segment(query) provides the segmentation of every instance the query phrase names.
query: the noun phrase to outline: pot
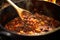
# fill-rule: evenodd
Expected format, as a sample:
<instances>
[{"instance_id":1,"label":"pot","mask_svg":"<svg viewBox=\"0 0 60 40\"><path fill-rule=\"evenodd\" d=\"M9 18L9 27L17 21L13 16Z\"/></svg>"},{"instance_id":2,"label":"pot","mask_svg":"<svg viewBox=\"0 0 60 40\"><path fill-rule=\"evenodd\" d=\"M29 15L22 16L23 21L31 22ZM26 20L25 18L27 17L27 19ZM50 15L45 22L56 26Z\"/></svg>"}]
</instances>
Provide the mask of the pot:
<instances>
[{"instance_id":1,"label":"pot","mask_svg":"<svg viewBox=\"0 0 60 40\"><path fill-rule=\"evenodd\" d=\"M56 38L56 33L57 35L60 31L59 32L60 28L60 27L58 27L54 30L45 34L41 35L33 35L35 36L29 35L19 35L15 33L9 31L4 28L4 25L8 23L9 21L18 16L18 15L15 9L10 5L0 11L0 19L1 17L0 24L0 28L4 30L0 31L0 34L7 36L8 36L12 37L10 36L14 37L15 40L17 38L19 40L20 39L24 39L22 38L27 39L28 38L29 39L33 39L31 38L35 39L38 38L38 39L49 38L49 36L52 37L50 36L54 37L52 36L53 34ZM34 3L30 2L29 6L25 6L28 5L24 2L19 2L15 4L18 5L20 7L30 11L33 13L35 12L34 9L34 8L38 9L37 12L40 12L44 15L54 18L56 20L60 21L60 6L59 5L48 2L42 1L36 1L36 3ZM33 11L32 12L32 10L33 10ZM15 37L16 37L16 38L15 39ZM39 37L40 37L41 38L39 38Z\"/></svg>"}]
</instances>

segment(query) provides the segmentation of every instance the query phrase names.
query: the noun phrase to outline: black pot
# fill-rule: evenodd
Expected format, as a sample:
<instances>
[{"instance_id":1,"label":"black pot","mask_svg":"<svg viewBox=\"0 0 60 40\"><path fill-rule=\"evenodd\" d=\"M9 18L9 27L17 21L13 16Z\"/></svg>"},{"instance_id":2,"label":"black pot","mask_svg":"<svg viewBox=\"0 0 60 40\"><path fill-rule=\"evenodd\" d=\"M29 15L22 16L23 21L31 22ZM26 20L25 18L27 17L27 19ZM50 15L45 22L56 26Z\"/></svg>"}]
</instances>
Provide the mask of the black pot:
<instances>
[{"instance_id":1,"label":"black pot","mask_svg":"<svg viewBox=\"0 0 60 40\"><path fill-rule=\"evenodd\" d=\"M15 9L11 6L7 6L7 7L0 11L0 16L1 20L0 21L0 26L2 30L3 28L2 32L0 29L0 34L3 35L13 38L15 39L13 40L18 39L16 40L25 39L35 39L39 40L37 39L41 40L40 39L42 40L47 39L45 40L49 39L52 39L57 37L58 34L59 36L60 30L59 31L60 27L58 27L54 30L50 32L43 35L37 35L33 36L23 35L19 35L9 31L4 28L4 25L14 18L18 16L18 15ZM56 5L58 4L49 3L51 2L40 1L36 1L36 3L32 3L31 1L28 7L27 4L24 2L15 3L20 7L23 8L32 12L32 13L36 12L34 10L35 7L37 10L37 12L41 13L39 12L44 13L42 14L53 18L56 20L60 21L60 6Z\"/></svg>"}]
</instances>

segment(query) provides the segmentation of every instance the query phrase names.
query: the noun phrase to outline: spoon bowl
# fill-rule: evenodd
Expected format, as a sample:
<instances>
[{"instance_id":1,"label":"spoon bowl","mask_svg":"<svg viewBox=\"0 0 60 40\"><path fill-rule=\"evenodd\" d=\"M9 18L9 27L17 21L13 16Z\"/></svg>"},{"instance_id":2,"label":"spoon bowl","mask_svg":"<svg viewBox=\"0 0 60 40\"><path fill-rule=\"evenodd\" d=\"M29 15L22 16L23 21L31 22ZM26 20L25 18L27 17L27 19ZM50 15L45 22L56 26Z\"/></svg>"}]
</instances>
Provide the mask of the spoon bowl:
<instances>
[{"instance_id":1,"label":"spoon bowl","mask_svg":"<svg viewBox=\"0 0 60 40\"><path fill-rule=\"evenodd\" d=\"M11 0L7 0L8 3L14 7L18 14L21 19L24 20L23 16L24 12L26 15L30 15L32 13L27 10L21 8L14 4Z\"/></svg>"}]
</instances>

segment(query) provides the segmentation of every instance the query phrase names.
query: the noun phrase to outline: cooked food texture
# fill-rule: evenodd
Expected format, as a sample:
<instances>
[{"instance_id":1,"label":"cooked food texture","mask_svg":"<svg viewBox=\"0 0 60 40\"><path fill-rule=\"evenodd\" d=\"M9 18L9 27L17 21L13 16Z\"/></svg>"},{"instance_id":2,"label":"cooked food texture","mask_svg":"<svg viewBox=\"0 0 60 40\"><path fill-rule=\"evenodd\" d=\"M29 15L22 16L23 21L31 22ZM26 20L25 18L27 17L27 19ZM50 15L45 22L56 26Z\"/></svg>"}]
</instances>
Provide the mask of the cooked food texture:
<instances>
[{"instance_id":1,"label":"cooked food texture","mask_svg":"<svg viewBox=\"0 0 60 40\"><path fill-rule=\"evenodd\" d=\"M23 21L18 17L15 18L7 23L5 26L6 29L12 32L16 32L18 34L26 34L35 35L48 32L53 30L59 26L60 26L60 22L50 17L36 13L33 15L29 15L29 16L24 14L24 15L21 16L26 19Z\"/></svg>"}]
</instances>

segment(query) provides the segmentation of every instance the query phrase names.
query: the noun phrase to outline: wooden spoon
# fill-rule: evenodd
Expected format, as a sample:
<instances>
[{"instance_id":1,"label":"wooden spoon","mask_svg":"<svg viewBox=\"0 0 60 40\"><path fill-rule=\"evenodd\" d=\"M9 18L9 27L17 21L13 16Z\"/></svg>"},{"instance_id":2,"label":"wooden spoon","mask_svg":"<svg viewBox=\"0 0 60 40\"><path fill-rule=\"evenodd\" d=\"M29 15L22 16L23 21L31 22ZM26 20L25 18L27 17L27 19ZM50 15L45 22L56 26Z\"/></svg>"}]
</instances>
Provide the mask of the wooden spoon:
<instances>
[{"instance_id":1,"label":"wooden spoon","mask_svg":"<svg viewBox=\"0 0 60 40\"><path fill-rule=\"evenodd\" d=\"M22 17L22 14L24 11L28 13L32 13L28 11L19 7L12 2L11 0L7 0L7 2L15 8L18 13L19 17L23 20L25 19Z\"/></svg>"}]
</instances>

